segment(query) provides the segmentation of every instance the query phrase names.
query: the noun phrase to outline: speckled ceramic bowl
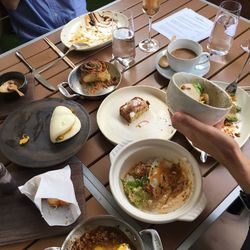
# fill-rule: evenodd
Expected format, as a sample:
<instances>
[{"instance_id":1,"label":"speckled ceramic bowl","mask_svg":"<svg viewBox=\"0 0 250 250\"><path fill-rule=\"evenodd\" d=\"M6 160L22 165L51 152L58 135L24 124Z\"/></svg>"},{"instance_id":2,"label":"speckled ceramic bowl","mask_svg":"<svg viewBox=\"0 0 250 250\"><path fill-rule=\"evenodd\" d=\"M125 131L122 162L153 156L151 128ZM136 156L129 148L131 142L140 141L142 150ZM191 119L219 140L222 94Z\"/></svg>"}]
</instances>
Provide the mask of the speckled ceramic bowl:
<instances>
[{"instance_id":1,"label":"speckled ceramic bowl","mask_svg":"<svg viewBox=\"0 0 250 250\"><path fill-rule=\"evenodd\" d=\"M167 90L167 94L166 101L170 111L173 113L177 111L186 113L207 124L213 125L224 119L230 110L232 105L230 96L226 92L226 91L214 83L202 77L197 76L189 73L180 72L173 75L168 86ZM197 101L193 99L181 90L180 86L184 83L191 83L194 81L198 81L204 88L204 92L209 95L210 105L204 104Z\"/></svg>"},{"instance_id":2,"label":"speckled ceramic bowl","mask_svg":"<svg viewBox=\"0 0 250 250\"><path fill-rule=\"evenodd\" d=\"M202 178L198 164L194 157L184 148L178 144L170 141L159 139L144 139L142 140L119 144L116 146L110 154L111 164L109 177L110 187L113 195L120 207L128 214L136 219L147 223L158 224L168 223L174 221L192 221L198 217L205 207L206 201L202 188ZM167 213L151 213L140 209L133 205L128 199L124 191L121 179L123 179L130 169L133 166L140 161L155 158L162 158L174 162L181 160L186 161L189 168L191 168L192 178L192 190L189 198L185 202L184 204L175 210Z\"/></svg>"}]
</instances>

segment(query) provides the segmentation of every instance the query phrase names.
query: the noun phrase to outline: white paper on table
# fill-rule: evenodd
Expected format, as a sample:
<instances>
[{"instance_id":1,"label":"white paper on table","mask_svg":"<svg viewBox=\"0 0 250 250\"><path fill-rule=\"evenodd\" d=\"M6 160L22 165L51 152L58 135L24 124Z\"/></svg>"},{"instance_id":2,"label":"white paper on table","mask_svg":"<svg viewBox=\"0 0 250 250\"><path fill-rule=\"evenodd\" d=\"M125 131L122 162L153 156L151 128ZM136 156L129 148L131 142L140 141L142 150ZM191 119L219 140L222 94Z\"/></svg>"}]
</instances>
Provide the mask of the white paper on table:
<instances>
[{"instance_id":1,"label":"white paper on table","mask_svg":"<svg viewBox=\"0 0 250 250\"><path fill-rule=\"evenodd\" d=\"M22 186L19 187L20 192L27 196L31 201L33 201L41 213L46 222L51 226L67 226L75 222L78 217L80 216L81 212L77 201L75 195L74 187L70 177L71 175L71 170L68 165L61 169L47 172L43 174L34 177L28 181ZM62 200L69 203L69 205L54 207L50 206L47 202L47 198L54 198Z\"/></svg>"},{"instance_id":2,"label":"white paper on table","mask_svg":"<svg viewBox=\"0 0 250 250\"><path fill-rule=\"evenodd\" d=\"M213 22L205 17L193 11L192 9L185 8L172 15L152 25L153 29L154 29L171 40L174 35L178 39L183 38L192 40L197 42L209 37L213 26Z\"/></svg>"}]
</instances>

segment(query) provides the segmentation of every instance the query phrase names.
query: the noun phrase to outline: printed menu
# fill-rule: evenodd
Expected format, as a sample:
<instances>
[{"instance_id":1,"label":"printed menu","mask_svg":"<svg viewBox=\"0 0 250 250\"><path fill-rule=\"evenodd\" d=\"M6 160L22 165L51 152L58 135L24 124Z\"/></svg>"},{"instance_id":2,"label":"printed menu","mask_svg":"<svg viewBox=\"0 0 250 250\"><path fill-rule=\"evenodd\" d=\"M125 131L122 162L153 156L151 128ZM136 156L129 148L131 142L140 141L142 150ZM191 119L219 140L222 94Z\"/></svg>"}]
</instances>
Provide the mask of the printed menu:
<instances>
[{"instance_id":1,"label":"printed menu","mask_svg":"<svg viewBox=\"0 0 250 250\"><path fill-rule=\"evenodd\" d=\"M185 8L162 20L152 25L153 29L154 29L166 37L170 40L174 35L178 39L183 38L190 39L198 42L210 36L210 34L213 26L213 22L205 17L195 12L191 9Z\"/></svg>"}]
</instances>

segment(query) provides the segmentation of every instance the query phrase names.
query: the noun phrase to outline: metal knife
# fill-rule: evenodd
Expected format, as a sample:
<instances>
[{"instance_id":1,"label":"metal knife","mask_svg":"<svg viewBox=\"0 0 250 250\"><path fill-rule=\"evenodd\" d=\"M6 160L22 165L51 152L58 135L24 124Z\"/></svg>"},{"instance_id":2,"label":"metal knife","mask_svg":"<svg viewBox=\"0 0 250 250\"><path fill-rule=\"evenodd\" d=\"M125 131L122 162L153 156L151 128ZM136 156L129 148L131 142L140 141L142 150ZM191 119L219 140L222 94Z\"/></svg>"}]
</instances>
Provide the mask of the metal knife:
<instances>
[{"instance_id":1,"label":"metal knife","mask_svg":"<svg viewBox=\"0 0 250 250\"><path fill-rule=\"evenodd\" d=\"M39 74L38 70L34 69L27 61L20 52L16 51L17 58L18 56L29 68L30 69L31 69L33 75L38 82L48 89L52 91L54 91L57 89L52 85Z\"/></svg>"}]
</instances>

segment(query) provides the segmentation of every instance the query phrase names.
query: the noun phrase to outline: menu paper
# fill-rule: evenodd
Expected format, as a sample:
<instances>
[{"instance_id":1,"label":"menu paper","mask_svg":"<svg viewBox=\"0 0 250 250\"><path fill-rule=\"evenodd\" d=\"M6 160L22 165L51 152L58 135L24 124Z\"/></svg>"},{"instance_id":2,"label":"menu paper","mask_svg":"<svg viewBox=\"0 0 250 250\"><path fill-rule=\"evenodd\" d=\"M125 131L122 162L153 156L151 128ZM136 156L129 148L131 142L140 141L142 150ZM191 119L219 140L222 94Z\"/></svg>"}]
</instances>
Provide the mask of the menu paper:
<instances>
[{"instance_id":1,"label":"menu paper","mask_svg":"<svg viewBox=\"0 0 250 250\"><path fill-rule=\"evenodd\" d=\"M71 170L68 165L61 169L47 172L43 174L34 177L28 181L22 186L19 187L20 192L27 196L36 206L40 211L42 216L45 220L50 226L67 226L75 222L81 213L78 203L75 196L74 187L70 177L71 175ZM48 204L47 198L55 198L69 203L68 205L53 207Z\"/></svg>"},{"instance_id":2,"label":"menu paper","mask_svg":"<svg viewBox=\"0 0 250 250\"><path fill-rule=\"evenodd\" d=\"M174 35L178 39L189 39L198 42L206 38L210 35L213 25L213 22L205 17L195 12L191 9L186 8L152 25L153 29L154 29L166 37L171 40Z\"/></svg>"}]
</instances>

